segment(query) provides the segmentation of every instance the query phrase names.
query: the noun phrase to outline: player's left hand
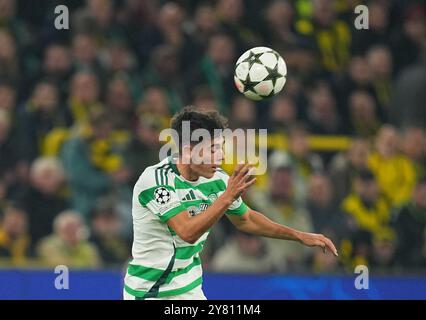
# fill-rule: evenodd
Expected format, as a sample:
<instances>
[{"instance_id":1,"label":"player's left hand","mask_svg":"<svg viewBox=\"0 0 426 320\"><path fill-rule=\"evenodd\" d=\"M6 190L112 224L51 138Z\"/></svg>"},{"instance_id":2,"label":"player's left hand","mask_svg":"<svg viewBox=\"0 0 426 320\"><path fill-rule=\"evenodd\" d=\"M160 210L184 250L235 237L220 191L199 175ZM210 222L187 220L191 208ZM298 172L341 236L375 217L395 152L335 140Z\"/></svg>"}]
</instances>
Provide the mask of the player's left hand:
<instances>
[{"instance_id":1,"label":"player's left hand","mask_svg":"<svg viewBox=\"0 0 426 320\"><path fill-rule=\"evenodd\" d=\"M315 246L321 247L323 250L325 254L327 250L331 252L336 256L338 256L338 253L332 241L323 235L322 234L308 233L304 232L300 234L300 240L304 245L312 247Z\"/></svg>"}]
</instances>

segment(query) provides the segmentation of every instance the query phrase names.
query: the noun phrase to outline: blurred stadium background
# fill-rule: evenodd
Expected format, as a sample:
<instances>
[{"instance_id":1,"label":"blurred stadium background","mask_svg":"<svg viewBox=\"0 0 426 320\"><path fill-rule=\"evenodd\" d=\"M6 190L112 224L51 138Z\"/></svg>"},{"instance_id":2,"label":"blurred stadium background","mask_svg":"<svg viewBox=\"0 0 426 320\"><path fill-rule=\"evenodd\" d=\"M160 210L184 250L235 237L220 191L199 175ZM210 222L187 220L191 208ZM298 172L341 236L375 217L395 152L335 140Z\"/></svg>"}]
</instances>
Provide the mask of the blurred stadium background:
<instances>
[{"instance_id":1,"label":"blurred stadium background","mask_svg":"<svg viewBox=\"0 0 426 320\"><path fill-rule=\"evenodd\" d=\"M276 221L299 229L326 234L338 244L340 259L292 243L258 238L235 232L224 218L213 230L203 254L206 296L210 298L421 298L426 299L426 9L424 1L380 0L375 1L333 0L256 1L228 0L205 1L105 0L46 1L0 0L0 298L120 298L124 266L129 258L132 236L130 199L133 184L145 167L157 162L160 146L158 135L175 111L187 104L218 109L229 118L231 128L268 128L268 171L246 197L247 203ZM272 99L254 103L239 95L233 84L233 66L239 54L254 46L268 46L279 52L288 63L288 80L282 94ZM353 286L355 265L367 265L373 278L368 291L356 291ZM69 291L55 291L53 267L62 264L72 269ZM54 7L67 4L70 14L70 30L55 30ZM369 30L354 29L354 7L362 3L369 7Z\"/></svg>"}]
</instances>

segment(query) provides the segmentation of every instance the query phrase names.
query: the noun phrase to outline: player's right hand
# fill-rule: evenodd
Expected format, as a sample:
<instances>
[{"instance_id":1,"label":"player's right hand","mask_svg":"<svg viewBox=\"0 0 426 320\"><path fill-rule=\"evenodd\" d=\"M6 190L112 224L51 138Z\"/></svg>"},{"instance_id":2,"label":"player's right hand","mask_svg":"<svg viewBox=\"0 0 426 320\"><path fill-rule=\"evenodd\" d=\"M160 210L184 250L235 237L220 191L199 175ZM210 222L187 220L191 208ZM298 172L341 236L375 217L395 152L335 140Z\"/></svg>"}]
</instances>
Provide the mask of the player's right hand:
<instances>
[{"instance_id":1,"label":"player's right hand","mask_svg":"<svg viewBox=\"0 0 426 320\"><path fill-rule=\"evenodd\" d=\"M227 188L224 193L225 196L229 196L233 201L237 199L252 185L256 182L256 178L251 177L251 170L254 166L250 164L238 164L233 173L229 178Z\"/></svg>"},{"instance_id":2,"label":"player's right hand","mask_svg":"<svg viewBox=\"0 0 426 320\"><path fill-rule=\"evenodd\" d=\"M331 252L336 256L338 256L338 253L336 248L332 241L328 238L321 234L310 233L304 232L300 232L299 234L300 242L307 246L314 247L312 246L317 246L322 248L325 254L327 250Z\"/></svg>"}]
</instances>

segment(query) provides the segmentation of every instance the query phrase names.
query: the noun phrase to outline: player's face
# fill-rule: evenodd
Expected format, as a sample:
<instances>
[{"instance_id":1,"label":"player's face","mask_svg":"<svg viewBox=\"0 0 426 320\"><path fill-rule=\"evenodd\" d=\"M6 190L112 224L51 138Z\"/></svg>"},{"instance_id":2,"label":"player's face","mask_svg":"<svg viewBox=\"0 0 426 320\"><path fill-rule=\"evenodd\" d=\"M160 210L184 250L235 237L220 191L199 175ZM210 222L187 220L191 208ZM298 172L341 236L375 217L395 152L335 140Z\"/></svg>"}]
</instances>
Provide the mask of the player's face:
<instances>
[{"instance_id":1,"label":"player's face","mask_svg":"<svg viewBox=\"0 0 426 320\"><path fill-rule=\"evenodd\" d=\"M224 139L222 135L211 140L207 140L202 142L199 149L193 149L194 155L197 159L197 161L194 161L191 165L191 169L196 175L201 176L208 178L212 178L216 170L222 163L224 159L224 155L223 151Z\"/></svg>"}]
</instances>

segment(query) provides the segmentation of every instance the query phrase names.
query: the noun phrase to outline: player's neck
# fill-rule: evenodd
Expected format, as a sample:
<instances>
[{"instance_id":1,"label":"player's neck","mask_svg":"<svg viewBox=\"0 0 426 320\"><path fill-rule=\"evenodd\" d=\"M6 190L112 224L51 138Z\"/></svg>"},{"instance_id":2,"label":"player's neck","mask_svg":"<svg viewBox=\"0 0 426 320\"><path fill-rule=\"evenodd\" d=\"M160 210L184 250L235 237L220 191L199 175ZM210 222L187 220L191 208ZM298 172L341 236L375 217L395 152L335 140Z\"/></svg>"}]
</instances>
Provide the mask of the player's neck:
<instances>
[{"instance_id":1,"label":"player's neck","mask_svg":"<svg viewBox=\"0 0 426 320\"><path fill-rule=\"evenodd\" d=\"M184 178L189 181L194 181L198 180L200 176L193 172L191 169L189 164L184 164L182 163L178 160L176 164L176 166L180 174Z\"/></svg>"}]
</instances>

